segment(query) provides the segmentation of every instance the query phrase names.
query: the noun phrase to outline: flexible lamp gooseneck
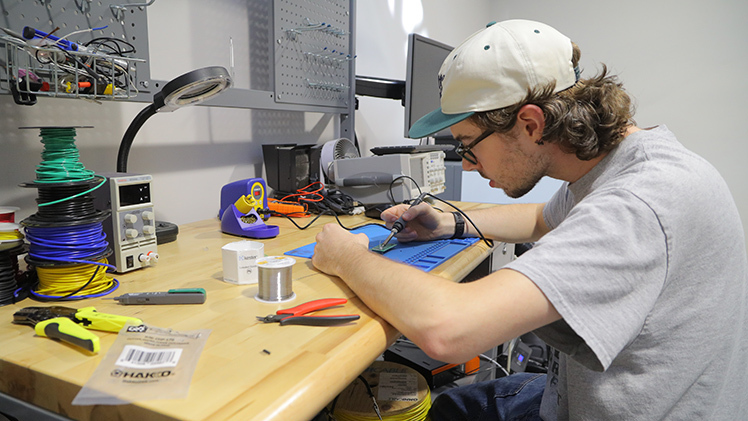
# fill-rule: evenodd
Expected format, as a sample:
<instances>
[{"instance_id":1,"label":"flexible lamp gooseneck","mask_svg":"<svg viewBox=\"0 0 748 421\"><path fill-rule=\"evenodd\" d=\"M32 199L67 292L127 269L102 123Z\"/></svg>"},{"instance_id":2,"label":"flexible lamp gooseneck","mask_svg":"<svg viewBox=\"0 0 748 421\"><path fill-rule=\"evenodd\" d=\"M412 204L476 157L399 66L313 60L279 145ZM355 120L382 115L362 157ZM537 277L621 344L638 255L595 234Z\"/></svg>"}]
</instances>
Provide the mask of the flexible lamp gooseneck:
<instances>
[{"instance_id":1,"label":"flexible lamp gooseneck","mask_svg":"<svg viewBox=\"0 0 748 421\"><path fill-rule=\"evenodd\" d=\"M167 83L162 90L154 95L153 102L139 113L131 123L121 140L117 160L117 172L127 172L128 157L132 143L138 131L149 118L158 112L171 112L182 107L198 104L219 94L230 87L232 83L229 73L224 67L214 66L199 69L189 72L174 79Z\"/></svg>"}]
</instances>

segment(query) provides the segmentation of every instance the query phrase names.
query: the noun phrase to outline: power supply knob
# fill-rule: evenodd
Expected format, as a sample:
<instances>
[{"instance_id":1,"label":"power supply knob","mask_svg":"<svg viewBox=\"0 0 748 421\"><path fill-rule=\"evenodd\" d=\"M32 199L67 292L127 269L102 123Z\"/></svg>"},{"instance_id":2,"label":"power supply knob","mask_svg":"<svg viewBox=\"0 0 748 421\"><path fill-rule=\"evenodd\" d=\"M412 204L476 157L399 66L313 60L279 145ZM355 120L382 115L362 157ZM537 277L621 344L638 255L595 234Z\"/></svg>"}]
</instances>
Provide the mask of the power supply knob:
<instances>
[{"instance_id":1,"label":"power supply knob","mask_svg":"<svg viewBox=\"0 0 748 421\"><path fill-rule=\"evenodd\" d=\"M156 230L155 231L155 227L151 225L144 225L142 229L143 233L146 235L154 235Z\"/></svg>"},{"instance_id":2,"label":"power supply knob","mask_svg":"<svg viewBox=\"0 0 748 421\"><path fill-rule=\"evenodd\" d=\"M139 232L135 229L127 229L126 231L125 229L125 234L126 238L131 239L137 238L139 234Z\"/></svg>"},{"instance_id":3,"label":"power supply knob","mask_svg":"<svg viewBox=\"0 0 748 421\"><path fill-rule=\"evenodd\" d=\"M125 214L123 218L126 224L134 224L136 221L137 223L137 216L134 214Z\"/></svg>"},{"instance_id":4,"label":"power supply knob","mask_svg":"<svg viewBox=\"0 0 748 421\"><path fill-rule=\"evenodd\" d=\"M153 221L154 219L154 213L149 211L144 211L143 213L142 211L142 216L143 220L148 221Z\"/></svg>"}]
</instances>

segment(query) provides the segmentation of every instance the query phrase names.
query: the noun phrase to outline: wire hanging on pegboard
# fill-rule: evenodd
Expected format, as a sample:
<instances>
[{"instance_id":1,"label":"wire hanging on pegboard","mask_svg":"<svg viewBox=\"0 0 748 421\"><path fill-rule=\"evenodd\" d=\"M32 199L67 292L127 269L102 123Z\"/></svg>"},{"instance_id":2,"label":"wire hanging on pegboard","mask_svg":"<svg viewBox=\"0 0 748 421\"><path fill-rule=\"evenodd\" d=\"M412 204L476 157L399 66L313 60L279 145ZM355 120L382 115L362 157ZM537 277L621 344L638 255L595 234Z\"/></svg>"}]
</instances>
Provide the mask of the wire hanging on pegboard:
<instances>
[{"instance_id":1,"label":"wire hanging on pegboard","mask_svg":"<svg viewBox=\"0 0 748 421\"><path fill-rule=\"evenodd\" d=\"M0 24L0 93L11 93L16 103L23 105L35 105L37 95L56 97L79 98L98 100L107 99L130 99L136 96L140 89L147 88L150 74L146 60L148 56L147 22L145 8L137 8L135 4L119 6L128 8L131 13L120 13L105 2L77 1L75 6L62 2L10 0L4 2L5 24Z\"/></svg>"}]
</instances>

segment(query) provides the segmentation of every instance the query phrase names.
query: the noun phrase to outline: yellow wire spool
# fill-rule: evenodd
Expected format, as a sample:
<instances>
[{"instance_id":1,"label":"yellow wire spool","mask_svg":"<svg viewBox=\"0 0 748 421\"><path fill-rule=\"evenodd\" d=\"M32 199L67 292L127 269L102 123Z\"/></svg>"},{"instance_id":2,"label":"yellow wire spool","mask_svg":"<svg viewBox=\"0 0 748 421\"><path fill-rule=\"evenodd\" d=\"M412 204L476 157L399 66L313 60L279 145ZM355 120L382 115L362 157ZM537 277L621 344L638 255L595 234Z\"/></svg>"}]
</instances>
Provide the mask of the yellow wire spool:
<instances>
[{"instance_id":1,"label":"yellow wire spool","mask_svg":"<svg viewBox=\"0 0 748 421\"><path fill-rule=\"evenodd\" d=\"M0 251L16 247L21 244L24 237L22 233L19 231L20 225L13 223L0 223Z\"/></svg>"},{"instance_id":2,"label":"yellow wire spool","mask_svg":"<svg viewBox=\"0 0 748 421\"><path fill-rule=\"evenodd\" d=\"M368 382L382 417L383 421L415 421L428 420L428 412L431 406L431 399L429 387L424 377L414 370L404 365L385 361L376 361L362 373L362 377ZM357 378L338 396L334 410L334 416L340 421L375 421L379 420L371 397L364 382Z\"/></svg>"},{"instance_id":3,"label":"yellow wire spool","mask_svg":"<svg viewBox=\"0 0 748 421\"><path fill-rule=\"evenodd\" d=\"M47 296L55 296L59 297L76 292L82 287L91 279L91 282L82 290L76 293L76 296L98 294L109 290L113 285L113 279L107 275L105 266L89 264L76 264L78 265L66 266L36 267L39 280L38 286L35 290L36 293ZM102 259L99 263L108 264L107 259Z\"/></svg>"}]
</instances>

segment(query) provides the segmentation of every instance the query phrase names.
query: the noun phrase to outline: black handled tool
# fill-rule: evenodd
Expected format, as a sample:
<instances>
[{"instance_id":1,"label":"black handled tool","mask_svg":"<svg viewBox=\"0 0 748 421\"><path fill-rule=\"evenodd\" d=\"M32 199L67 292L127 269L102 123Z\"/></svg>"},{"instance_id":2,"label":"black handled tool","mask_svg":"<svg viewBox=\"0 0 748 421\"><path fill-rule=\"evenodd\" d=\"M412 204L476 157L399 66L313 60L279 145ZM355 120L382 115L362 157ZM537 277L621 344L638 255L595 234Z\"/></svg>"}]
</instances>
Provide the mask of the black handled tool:
<instances>
[{"instance_id":1,"label":"black handled tool","mask_svg":"<svg viewBox=\"0 0 748 421\"><path fill-rule=\"evenodd\" d=\"M33 326L37 335L58 339L95 353L99 352L99 337L86 329L114 332L118 332L128 323L136 325L142 324L141 319L98 312L94 307L87 307L79 309L61 306L50 306L48 307L26 307L14 313L13 322L17 324L23 324Z\"/></svg>"},{"instance_id":2,"label":"black handled tool","mask_svg":"<svg viewBox=\"0 0 748 421\"><path fill-rule=\"evenodd\" d=\"M100 345L99 337L94 334L75 322L67 315L61 315L50 310L52 308L33 307L29 307L15 312L13 322L17 324L23 324L33 326L37 335L58 339L87 350L93 353L98 353Z\"/></svg>"},{"instance_id":3,"label":"black handled tool","mask_svg":"<svg viewBox=\"0 0 748 421\"><path fill-rule=\"evenodd\" d=\"M405 227L406 223L403 219L402 214L394 223L389 235L385 240L385 241L371 249L374 251L383 252L388 250L387 246L391 239ZM426 193L421 193L410 205L409 209L421 203L426 195Z\"/></svg>"}]
</instances>

